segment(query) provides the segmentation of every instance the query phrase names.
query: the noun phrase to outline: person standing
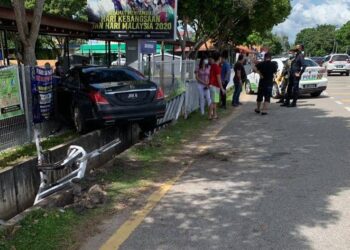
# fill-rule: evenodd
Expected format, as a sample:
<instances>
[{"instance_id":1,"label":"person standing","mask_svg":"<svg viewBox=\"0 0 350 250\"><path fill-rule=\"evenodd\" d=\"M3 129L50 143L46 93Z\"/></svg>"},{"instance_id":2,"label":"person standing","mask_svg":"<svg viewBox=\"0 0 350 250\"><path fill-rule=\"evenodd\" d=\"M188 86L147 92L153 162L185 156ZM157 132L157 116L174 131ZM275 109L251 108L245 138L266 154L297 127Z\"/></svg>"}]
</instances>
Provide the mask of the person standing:
<instances>
[{"instance_id":1,"label":"person standing","mask_svg":"<svg viewBox=\"0 0 350 250\"><path fill-rule=\"evenodd\" d=\"M226 109L226 89L228 84L230 80L231 74L231 67L228 61L228 51L224 51L222 54L222 65L221 78L224 90L225 90L225 94L221 91L220 90L221 106L222 108Z\"/></svg>"},{"instance_id":2,"label":"person standing","mask_svg":"<svg viewBox=\"0 0 350 250\"><path fill-rule=\"evenodd\" d=\"M284 62L284 66L282 71L278 79L277 78L277 82L282 82L280 83L281 87L281 97L279 101L275 103L284 103L287 95L287 88L289 84L290 80L290 72L291 64L294 58L294 54L290 54L288 60Z\"/></svg>"},{"instance_id":3,"label":"person standing","mask_svg":"<svg viewBox=\"0 0 350 250\"><path fill-rule=\"evenodd\" d=\"M290 80L287 90L287 94L285 103L280 106L292 107L296 107L298 96L299 98L299 84L301 77L304 72L306 67L304 59L304 56L302 52L304 49L303 45L298 44L300 45L297 45L295 51L296 51L296 55L294 60L292 61L289 80ZM290 100L293 96L293 101L290 105Z\"/></svg>"},{"instance_id":4,"label":"person standing","mask_svg":"<svg viewBox=\"0 0 350 250\"><path fill-rule=\"evenodd\" d=\"M200 99L200 110L202 115L206 114L205 113L205 98L207 101L209 107L211 105L211 101L209 87L209 79L210 71L209 60L206 58L202 57L199 63L199 65L195 72L197 82L197 86L199 91Z\"/></svg>"},{"instance_id":5,"label":"person standing","mask_svg":"<svg viewBox=\"0 0 350 250\"><path fill-rule=\"evenodd\" d=\"M277 72L278 66L276 62L272 62L271 59L272 58L270 53L266 53L264 57L264 61L257 64L256 68L260 76L257 99L257 107L255 110L256 113L261 113L261 115L267 115L267 111L270 100L272 94L273 80L274 74ZM262 108L261 110L261 105L264 98L264 103Z\"/></svg>"},{"instance_id":6,"label":"person standing","mask_svg":"<svg viewBox=\"0 0 350 250\"><path fill-rule=\"evenodd\" d=\"M232 103L232 106L236 107L240 105L242 104L239 101L240 96L242 89L243 83L246 79L247 78L245 70L243 65L244 59L244 55L242 54L240 54L238 58L238 60L234 67L234 73L235 73L233 81L234 81L234 91Z\"/></svg>"},{"instance_id":7,"label":"person standing","mask_svg":"<svg viewBox=\"0 0 350 250\"><path fill-rule=\"evenodd\" d=\"M213 59L213 63L211 66L210 70L209 83L211 98L211 104L209 108L209 119L216 119L218 118L217 113L217 105L220 101L220 90L224 93L225 93L225 89L223 87L221 79L221 71L220 62L221 60L220 53L216 52L215 51L212 57Z\"/></svg>"}]
</instances>

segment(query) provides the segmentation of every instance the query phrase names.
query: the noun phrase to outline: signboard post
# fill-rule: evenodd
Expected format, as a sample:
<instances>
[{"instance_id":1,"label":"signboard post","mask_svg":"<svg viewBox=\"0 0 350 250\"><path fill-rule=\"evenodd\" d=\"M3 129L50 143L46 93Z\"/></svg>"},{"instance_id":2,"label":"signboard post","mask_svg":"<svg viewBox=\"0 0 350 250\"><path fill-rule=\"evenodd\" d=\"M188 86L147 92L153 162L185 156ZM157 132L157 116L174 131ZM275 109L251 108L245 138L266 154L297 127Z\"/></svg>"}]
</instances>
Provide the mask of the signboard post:
<instances>
[{"instance_id":1,"label":"signboard post","mask_svg":"<svg viewBox=\"0 0 350 250\"><path fill-rule=\"evenodd\" d=\"M0 69L0 120L2 120L16 116L23 115L23 107L21 97L21 92L19 82L18 68L14 66L11 66Z\"/></svg>"},{"instance_id":2,"label":"signboard post","mask_svg":"<svg viewBox=\"0 0 350 250\"><path fill-rule=\"evenodd\" d=\"M151 77L151 55L156 53L157 47L157 43L156 41L152 41L142 40L140 44L140 50L142 55L148 55L148 77L149 81Z\"/></svg>"}]
</instances>

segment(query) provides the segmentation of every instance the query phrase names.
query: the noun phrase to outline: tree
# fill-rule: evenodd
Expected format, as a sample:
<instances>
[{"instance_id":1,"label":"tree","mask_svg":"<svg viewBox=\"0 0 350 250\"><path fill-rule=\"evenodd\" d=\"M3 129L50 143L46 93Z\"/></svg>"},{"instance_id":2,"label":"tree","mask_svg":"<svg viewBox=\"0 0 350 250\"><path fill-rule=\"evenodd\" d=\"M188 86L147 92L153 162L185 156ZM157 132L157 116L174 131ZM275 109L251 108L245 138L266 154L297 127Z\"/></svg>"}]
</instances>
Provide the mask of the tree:
<instances>
[{"instance_id":1,"label":"tree","mask_svg":"<svg viewBox=\"0 0 350 250\"><path fill-rule=\"evenodd\" d=\"M196 33L195 44L193 50L197 50L204 42L211 38L216 43L219 48L228 44L239 44L245 42L248 36L254 30L262 33L270 29L275 25L284 21L291 11L290 0L223 0L219 1L211 0L202 1L194 0L187 0L185 1L179 1L179 18L183 20L195 27Z\"/></svg>"},{"instance_id":2,"label":"tree","mask_svg":"<svg viewBox=\"0 0 350 250\"><path fill-rule=\"evenodd\" d=\"M265 32L264 34L260 34L259 32L255 31L253 31L247 38L247 44L250 45L256 45L264 47L267 47L272 54L276 55L280 54L283 50L283 46L282 42L283 42L282 38L274 34L270 31Z\"/></svg>"},{"instance_id":3,"label":"tree","mask_svg":"<svg viewBox=\"0 0 350 250\"><path fill-rule=\"evenodd\" d=\"M339 51L345 52L349 54L350 54L350 21L349 21L343 25L340 29L336 31L336 37L337 41L339 44Z\"/></svg>"},{"instance_id":4,"label":"tree","mask_svg":"<svg viewBox=\"0 0 350 250\"><path fill-rule=\"evenodd\" d=\"M304 44L306 54L314 56L323 56L333 52L335 48L336 36L336 27L333 25L320 25L315 28L307 28L300 31L297 35L295 43L299 43Z\"/></svg>"},{"instance_id":5,"label":"tree","mask_svg":"<svg viewBox=\"0 0 350 250\"><path fill-rule=\"evenodd\" d=\"M25 4L23 0L12 0L12 5L14 9L15 16L19 38L21 42L23 50L23 61L24 65L36 66L36 62L35 47L39 32L43 10L45 0L36 0L33 11L33 16L32 21L33 22L29 23L26 15Z\"/></svg>"}]
</instances>

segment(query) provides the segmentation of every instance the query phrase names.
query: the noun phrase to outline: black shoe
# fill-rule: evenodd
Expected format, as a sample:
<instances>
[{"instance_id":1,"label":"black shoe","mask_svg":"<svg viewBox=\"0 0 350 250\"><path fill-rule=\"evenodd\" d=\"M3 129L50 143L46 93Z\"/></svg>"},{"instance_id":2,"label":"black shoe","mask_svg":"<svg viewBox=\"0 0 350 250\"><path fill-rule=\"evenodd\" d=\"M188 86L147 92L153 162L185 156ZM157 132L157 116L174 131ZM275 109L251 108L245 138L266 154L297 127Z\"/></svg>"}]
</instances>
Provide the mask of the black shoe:
<instances>
[{"instance_id":1,"label":"black shoe","mask_svg":"<svg viewBox=\"0 0 350 250\"><path fill-rule=\"evenodd\" d=\"M254 109L255 113L260 114L260 110L256 109L255 110Z\"/></svg>"},{"instance_id":2,"label":"black shoe","mask_svg":"<svg viewBox=\"0 0 350 250\"><path fill-rule=\"evenodd\" d=\"M279 106L283 107L287 107L291 104L285 102Z\"/></svg>"},{"instance_id":3,"label":"black shoe","mask_svg":"<svg viewBox=\"0 0 350 250\"><path fill-rule=\"evenodd\" d=\"M296 103L291 103L293 104L290 104L286 107L296 107Z\"/></svg>"},{"instance_id":4,"label":"black shoe","mask_svg":"<svg viewBox=\"0 0 350 250\"><path fill-rule=\"evenodd\" d=\"M265 112L261 112L261 115L267 115L269 113Z\"/></svg>"}]
</instances>

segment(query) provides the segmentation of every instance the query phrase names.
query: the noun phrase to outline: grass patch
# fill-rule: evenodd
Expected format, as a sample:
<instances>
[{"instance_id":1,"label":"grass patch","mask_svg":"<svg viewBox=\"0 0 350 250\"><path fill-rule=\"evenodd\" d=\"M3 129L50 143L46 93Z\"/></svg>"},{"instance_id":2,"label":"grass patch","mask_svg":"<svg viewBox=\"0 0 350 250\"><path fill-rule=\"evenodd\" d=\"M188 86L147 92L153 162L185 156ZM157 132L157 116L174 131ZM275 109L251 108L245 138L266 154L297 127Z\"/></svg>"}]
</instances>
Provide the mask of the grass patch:
<instances>
[{"instance_id":1,"label":"grass patch","mask_svg":"<svg viewBox=\"0 0 350 250\"><path fill-rule=\"evenodd\" d=\"M36 148L34 143L30 143L32 144L27 144L23 146L17 147L13 149L7 150L0 152L0 168L4 168L10 166L11 166L22 161L23 161L29 157L35 156L36 154ZM46 150L63 143L73 139L77 137L77 134L73 132L68 132L61 135L47 138L46 140L43 140L41 144L43 148L43 150Z\"/></svg>"},{"instance_id":2,"label":"grass patch","mask_svg":"<svg viewBox=\"0 0 350 250\"><path fill-rule=\"evenodd\" d=\"M39 249L51 250L58 249L56 244L62 241L66 241L70 245L74 244L73 240L69 237L66 236L72 233L72 226L78 218L78 215L72 211L68 210L63 213L56 210L47 211L41 210L36 210L29 214L25 219L21 221L20 226L15 228L14 231L7 234L4 232L0 232L0 249L14 249L18 250Z\"/></svg>"},{"instance_id":3,"label":"grass patch","mask_svg":"<svg viewBox=\"0 0 350 250\"><path fill-rule=\"evenodd\" d=\"M167 178L166 171L170 169L173 165L167 162L167 158L173 155L177 149L181 149L186 142L199 136L212 121L207 120L207 116L202 116L198 111L190 115L188 120L181 119L175 124L166 128L153 136L152 139L130 149L125 156L120 156L116 161L115 166L105 169L96 170L95 178L94 182L103 185L108 194L109 200L108 204L101 207L83 212L79 214L71 210L67 210L63 213L56 210L44 211L45 210L34 211L22 221L21 226L15 233L11 233L0 232L0 249L43 249L47 250L70 249L78 249L80 242L84 242L84 240L98 224L112 213L128 205L131 198L136 199L143 190L155 185L160 178ZM218 109L221 117L230 113L230 111ZM81 184L84 186L90 186L86 180Z\"/></svg>"}]
</instances>

